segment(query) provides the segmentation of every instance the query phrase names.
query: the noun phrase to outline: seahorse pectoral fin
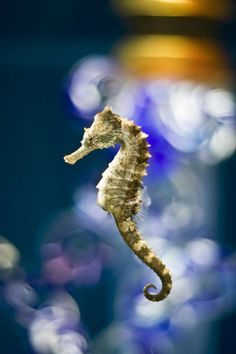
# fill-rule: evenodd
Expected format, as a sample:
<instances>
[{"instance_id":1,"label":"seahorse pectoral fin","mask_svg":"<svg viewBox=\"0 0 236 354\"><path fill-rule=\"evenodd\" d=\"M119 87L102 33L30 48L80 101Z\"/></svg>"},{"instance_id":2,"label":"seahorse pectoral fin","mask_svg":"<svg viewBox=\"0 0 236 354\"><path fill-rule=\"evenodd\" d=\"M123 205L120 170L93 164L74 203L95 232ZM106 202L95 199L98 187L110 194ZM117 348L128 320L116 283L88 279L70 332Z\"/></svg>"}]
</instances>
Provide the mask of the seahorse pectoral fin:
<instances>
[{"instance_id":1,"label":"seahorse pectoral fin","mask_svg":"<svg viewBox=\"0 0 236 354\"><path fill-rule=\"evenodd\" d=\"M147 190L147 186L143 185L141 187L140 197L140 201L141 203L140 208L137 214L134 215L134 221L138 224L139 224L145 220L148 214L151 203L151 198Z\"/></svg>"},{"instance_id":2,"label":"seahorse pectoral fin","mask_svg":"<svg viewBox=\"0 0 236 354\"><path fill-rule=\"evenodd\" d=\"M64 156L64 159L66 163L70 164L74 164L79 160L83 158L83 157L87 155L92 151L95 149L90 147L85 147L83 144L81 147L69 155Z\"/></svg>"}]
</instances>

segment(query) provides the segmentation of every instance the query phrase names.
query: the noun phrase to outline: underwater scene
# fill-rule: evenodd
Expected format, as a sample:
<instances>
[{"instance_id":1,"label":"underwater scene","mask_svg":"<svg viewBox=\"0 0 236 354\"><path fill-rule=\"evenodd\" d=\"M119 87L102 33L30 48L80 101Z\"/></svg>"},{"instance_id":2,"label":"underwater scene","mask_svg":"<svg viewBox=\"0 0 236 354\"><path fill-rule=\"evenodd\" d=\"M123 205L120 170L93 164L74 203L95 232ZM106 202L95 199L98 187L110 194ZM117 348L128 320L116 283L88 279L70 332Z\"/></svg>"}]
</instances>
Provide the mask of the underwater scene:
<instances>
[{"instance_id":1,"label":"underwater scene","mask_svg":"<svg viewBox=\"0 0 236 354\"><path fill-rule=\"evenodd\" d=\"M174 1L166 0L102 0L32 1L2 3L2 19L0 23L0 43L2 49L0 59L2 110L0 122L1 145L0 208L0 354L233 354L236 313L236 230L235 218L236 146L236 36L236 6L233 1L216 0L213 7L211 0Z\"/></svg>"}]
</instances>

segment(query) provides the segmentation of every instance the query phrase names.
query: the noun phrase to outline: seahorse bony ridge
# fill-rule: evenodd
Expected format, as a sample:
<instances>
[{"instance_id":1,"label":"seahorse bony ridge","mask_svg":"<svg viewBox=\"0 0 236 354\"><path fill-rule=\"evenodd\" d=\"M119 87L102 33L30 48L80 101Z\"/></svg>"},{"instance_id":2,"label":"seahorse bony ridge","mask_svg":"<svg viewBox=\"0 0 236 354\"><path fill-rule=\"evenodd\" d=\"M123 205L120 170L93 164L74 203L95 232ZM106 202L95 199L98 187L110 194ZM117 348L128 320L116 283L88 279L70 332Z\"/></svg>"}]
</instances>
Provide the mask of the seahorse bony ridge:
<instances>
[{"instance_id":1,"label":"seahorse bony ridge","mask_svg":"<svg viewBox=\"0 0 236 354\"><path fill-rule=\"evenodd\" d=\"M65 161L70 164L74 163L96 149L107 148L121 143L121 147L113 160L108 166L107 170L102 174L102 178L97 186L98 190L98 195L97 202L103 209L111 213L124 240L137 256L159 276L162 282L162 288L160 292L156 294L149 293L150 288L156 289L155 285L149 284L144 287L144 294L146 298L152 301L159 301L164 299L169 293L172 286L172 282L170 272L162 262L149 247L138 230L134 217L140 209L141 203L141 189L143 176L146 175L147 162L150 156L148 148L147 135L134 122L113 113L111 108L106 107L103 112L97 114L90 128L85 129L80 148L71 154L64 157Z\"/></svg>"}]
</instances>

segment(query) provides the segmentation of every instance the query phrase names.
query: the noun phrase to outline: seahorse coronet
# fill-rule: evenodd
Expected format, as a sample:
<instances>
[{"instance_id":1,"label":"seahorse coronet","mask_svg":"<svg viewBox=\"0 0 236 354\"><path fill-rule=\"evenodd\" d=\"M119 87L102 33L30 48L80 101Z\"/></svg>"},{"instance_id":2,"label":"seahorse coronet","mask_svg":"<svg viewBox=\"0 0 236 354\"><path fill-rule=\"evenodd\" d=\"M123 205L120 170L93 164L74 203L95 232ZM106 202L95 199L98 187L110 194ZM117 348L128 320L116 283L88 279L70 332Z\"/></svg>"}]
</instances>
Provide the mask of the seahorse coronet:
<instances>
[{"instance_id":1,"label":"seahorse coronet","mask_svg":"<svg viewBox=\"0 0 236 354\"><path fill-rule=\"evenodd\" d=\"M149 247L138 230L134 217L140 209L142 201L141 197L142 179L147 174L146 169L149 165L147 162L151 156L149 150L150 145L147 141L148 135L141 130L135 123L112 112L112 107L106 107L103 111L95 115L94 120L90 128L85 128L83 137L80 148L71 154L64 157L65 161L70 164L74 163L96 149L102 149L114 146L119 143L121 146L118 152L108 167L102 174L102 178L97 185L98 193L97 203L102 208L112 214L114 218L119 231L124 240L136 255L150 268L156 273L161 280L162 284L161 290L156 294L149 293L149 289L157 289L155 285L151 284L147 284L144 288L144 296L151 301L161 301L167 297L172 287L172 279L169 271L162 262Z\"/></svg>"}]
</instances>

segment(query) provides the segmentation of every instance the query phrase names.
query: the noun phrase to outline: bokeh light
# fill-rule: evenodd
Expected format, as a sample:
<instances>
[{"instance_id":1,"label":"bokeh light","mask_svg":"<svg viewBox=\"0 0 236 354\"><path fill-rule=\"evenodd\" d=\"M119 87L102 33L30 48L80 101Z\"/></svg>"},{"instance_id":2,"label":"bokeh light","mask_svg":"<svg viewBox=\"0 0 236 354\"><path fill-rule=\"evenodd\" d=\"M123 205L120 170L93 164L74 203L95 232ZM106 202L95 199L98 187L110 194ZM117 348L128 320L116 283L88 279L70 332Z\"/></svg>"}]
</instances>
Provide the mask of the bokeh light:
<instances>
[{"instance_id":1,"label":"bokeh light","mask_svg":"<svg viewBox=\"0 0 236 354\"><path fill-rule=\"evenodd\" d=\"M0 237L0 277L3 278L7 277L15 267L18 263L20 259L20 254L16 247L9 241L5 238L1 236Z\"/></svg>"},{"instance_id":2,"label":"bokeh light","mask_svg":"<svg viewBox=\"0 0 236 354\"><path fill-rule=\"evenodd\" d=\"M93 213L95 220L85 214L78 213L77 208L63 211L53 218L43 227L40 235L42 242L41 246L42 268L43 281L54 286L70 284L77 286L93 285L97 283L101 277L104 268L112 267L114 262L113 257L113 251L111 245L101 240L96 227L92 227L91 221L96 225L96 213ZM82 196L89 196L83 193Z\"/></svg>"},{"instance_id":3,"label":"bokeh light","mask_svg":"<svg viewBox=\"0 0 236 354\"><path fill-rule=\"evenodd\" d=\"M29 332L31 344L37 353L48 354L54 353L65 354L69 353L76 354L83 354L88 352L88 344L79 324L79 310L77 304L68 293L63 292L59 292L50 298L40 309L36 311L34 316L29 326Z\"/></svg>"},{"instance_id":4,"label":"bokeh light","mask_svg":"<svg viewBox=\"0 0 236 354\"><path fill-rule=\"evenodd\" d=\"M119 91L121 83L120 78L121 74L119 66L114 61L104 56L99 56L95 57L91 57L83 60L76 65L72 70L69 76L67 84L68 88L68 96L71 102L73 112L80 117L91 119L96 112L103 106L107 99L113 96Z\"/></svg>"}]
</instances>

